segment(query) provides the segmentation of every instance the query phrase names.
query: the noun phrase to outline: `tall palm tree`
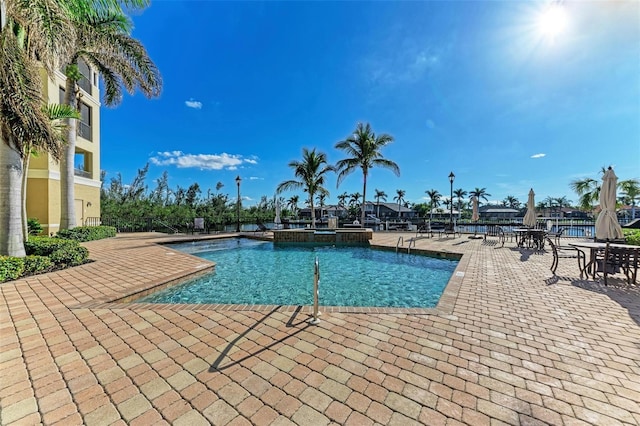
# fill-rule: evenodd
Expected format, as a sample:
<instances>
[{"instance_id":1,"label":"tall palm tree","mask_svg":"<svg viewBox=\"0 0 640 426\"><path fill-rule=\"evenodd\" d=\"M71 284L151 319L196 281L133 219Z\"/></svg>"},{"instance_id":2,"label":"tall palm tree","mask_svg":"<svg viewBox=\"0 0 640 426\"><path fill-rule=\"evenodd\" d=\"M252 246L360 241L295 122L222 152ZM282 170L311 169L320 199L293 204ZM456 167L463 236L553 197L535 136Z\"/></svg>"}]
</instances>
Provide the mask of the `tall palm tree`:
<instances>
[{"instance_id":1,"label":"tall palm tree","mask_svg":"<svg viewBox=\"0 0 640 426\"><path fill-rule=\"evenodd\" d=\"M636 204L635 202L636 198L640 196L640 181L637 179L631 179L627 180L619 181L618 186L621 190L624 196L632 206L631 217L635 219L635 208Z\"/></svg>"},{"instance_id":2,"label":"tall palm tree","mask_svg":"<svg viewBox=\"0 0 640 426\"><path fill-rule=\"evenodd\" d=\"M79 110L79 93L78 82L82 77L78 68L79 61L83 61L98 71L104 82L104 90L103 103L108 106L116 106L122 99L122 88L133 94L137 88L148 98L159 96L162 84L160 75L156 66L151 60L142 44L130 36L133 26L121 8L118 6L87 9L81 7L73 8L72 20L77 34L73 47L64 67L66 77L64 103ZM69 229L76 226L74 202L75 197L74 186L74 163L77 132L77 119L73 118L67 121L68 129L67 142L61 160L60 168L61 188L61 208L60 229Z\"/></svg>"},{"instance_id":3,"label":"tall palm tree","mask_svg":"<svg viewBox=\"0 0 640 426\"><path fill-rule=\"evenodd\" d=\"M346 201L349 197L349 193L345 192L344 193L337 196L338 200L339 206L344 207L346 206Z\"/></svg>"},{"instance_id":4,"label":"tall palm tree","mask_svg":"<svg viewBox=\"0 0 640 426\"><path fill-rule=\"evenodd\" d=\"M401 189L397 189L396 192L397 195L393 198L398 204L398 216L399 220L401 216L401 204L404 200L404 197L406 193L406 191Z\"/></svg>"},{"instance_id":5,"label":"tall palm tree","mask_svg":"<svg viewBox=\"0 0 640 426\"><path fill-rule=\"evenodd\" d=\"M348 157L337 162L336 167L338 173L337 186L344 180L344 178L358 168L362 169L363 177L363 186L361 216L361 223L364 228L365 221L365 211L367 180L370 169L377 166L389 169L393 171L398 177L400 174L399 166L393 161L383 158L381 149L394 141L393 137L387 134L383 134L378 136L372 131L369 122L365 125L358 123L356 128L352 135L343 141L339 142L335 145L336 148L345 152Z\"/></svg>"},{"instance_id":6,"label":"tall palm tree","mask_svg":"<svg viewBox=\"0 0 640 426\"><path fill-rule=\"evenodd\" d=\"M376 217L380 219L380 208L379 210L380 204L380 200L386 201L387 197L387 194L382 190L375 189L374 191L375 193L374 197L375 197L377 205L377 210Z\"/></svg>"},{"instance_id":7,"label":"tall palm tree","mask_svg":"<svg viewBox=\"0 0 640 426\"><path fill-rule=\"evenodd\" d=\"M459 214L458 220L459 219L461 218L462 202L462 201L467 194L467 191L466 191L461 188L460 188L453 191L453 195L458 199L457 203Z\"/></svg>"},{"instance_id":8,"label":"tall palm tree","mask_svg":"<svg viewBox=\"0 0 640 426\"><path fill-rule=\"evenodd\" d=\"M425 192L430 199L430 221L432 220L433 210L439 206L440 204L441 195L437 190L433 189L425 191Z\"/></svg>"},{"instance_id":9,"label":"tall palm tree","mask_svg":"<svg viewBox=\"0 0 640 426\"><path fill-rule=\"evenodd\" d=\"M488 198L492 195L486 192L486 188L480 188L476 187L475 189L469 192L470 197L471 196L475 196L478 200L478 205L482 204L481 203L480 200L483 199L488 202Z\"/></svg>"},{"instance_id":10,"label":"tall palm tree","mask_svg":"<svg viewBox=\"0 0 640 426\"><path fill-rule=\"evenodd\" d=\"M288 207L290 208L293 213L294 217L297 217L298 209L299 196L298 195L294 195L289 198L289 199L287 203Z\"/></svg>"},{"instance_id":11,"label":"tall palm tree","mask_svg":"<svg viewBox=\"0 0 640 426\"><path fill-rule=\"evenodd\" d=\"M334 167L328 164L326 154L321 152L316 152L315 148L310 151L306 148L303 148L303 156L302 161L292 161L287 165L294 170L294 175L299 179L285 181L279 184L277 188L278 193L287 190L302 188L309 196L309 203L312 214L312 227L315 228L316 222L315 217L314 198L317 193L329 192L324 187L326 177L329 172L335 171Z\"/></svg>"},{"instance_id":12,"label":"tall palm tree","mask_svg":"<svg viewBox=\"0 0 640 426\"><path fill-rule=\"evenodd\" d=\"M64 56L75 35L67 19L67 9L56 0L35 0L28 2L7 0L0 2L0 45L2 49L0 56L0 255L25 256L24 239L22 228L22 194L24 170L23 165L33 147L50 153L53 158L57 158L61 148L51 121L42 107L45 103L40 75L40 71L43 67L49 76L53 76L56 58Z\"/></svg>"}]
</instances>

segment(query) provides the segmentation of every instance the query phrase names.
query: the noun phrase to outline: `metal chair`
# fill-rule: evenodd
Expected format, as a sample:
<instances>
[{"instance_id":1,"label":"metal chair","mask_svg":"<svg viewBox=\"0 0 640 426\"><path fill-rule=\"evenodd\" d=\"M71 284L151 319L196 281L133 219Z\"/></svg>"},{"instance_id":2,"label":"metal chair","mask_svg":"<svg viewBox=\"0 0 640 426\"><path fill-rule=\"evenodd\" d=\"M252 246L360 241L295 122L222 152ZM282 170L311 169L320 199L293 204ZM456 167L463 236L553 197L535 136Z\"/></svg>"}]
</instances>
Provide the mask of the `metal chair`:
<instances>
[{"instance_id":1,"label":"metal chair","mask_svg":"<svg viewBox=\"0 0 640 426\"><path fill-rule=\"evenodd\" d=\"M583 272L586 267L586 257L584 252L574 247L562 246L557 246L549 237L545 237L547 244L551 247L553 255L553 261L550 269L554 275L556 271L560 258L578 258L578 266L580 270L580 275L582 279Z\"/></svg>"}]
</instances>

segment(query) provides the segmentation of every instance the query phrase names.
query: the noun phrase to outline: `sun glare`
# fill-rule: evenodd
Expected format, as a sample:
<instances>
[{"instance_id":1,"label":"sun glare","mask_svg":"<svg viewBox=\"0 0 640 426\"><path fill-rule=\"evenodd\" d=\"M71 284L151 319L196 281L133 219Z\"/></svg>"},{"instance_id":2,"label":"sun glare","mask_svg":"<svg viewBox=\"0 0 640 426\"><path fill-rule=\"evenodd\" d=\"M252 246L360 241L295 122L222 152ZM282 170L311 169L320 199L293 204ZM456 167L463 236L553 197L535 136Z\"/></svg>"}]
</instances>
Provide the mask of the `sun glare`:
<instances>
[{"instance_id":1,"label":"sun glare","mask_svg":"<svg viewBox=\"0 0 640 426\"><path fill-rule=\"evenodd\" d=\"M538 29L542 35L553 40L565 30L567 26L567 17L564 8L557 4L553 4L540 14L538 21Z\"/></svg>"}]
</instances>

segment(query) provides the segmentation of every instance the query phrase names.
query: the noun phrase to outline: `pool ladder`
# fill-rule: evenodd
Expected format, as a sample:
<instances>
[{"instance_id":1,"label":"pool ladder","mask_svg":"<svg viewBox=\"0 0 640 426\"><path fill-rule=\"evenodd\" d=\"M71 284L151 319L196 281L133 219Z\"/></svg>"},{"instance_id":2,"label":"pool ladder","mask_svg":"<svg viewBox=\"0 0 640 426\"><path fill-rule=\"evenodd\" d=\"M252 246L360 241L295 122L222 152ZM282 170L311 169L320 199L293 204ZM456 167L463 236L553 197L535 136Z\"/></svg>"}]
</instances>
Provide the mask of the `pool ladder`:
<instances>
[{"instance_id":1,"label":"pool ladder","mask_svg":"<svg viewBox=\"0 0 640 426\"><path fill-rule=\"evenodd\" d=\"M410 238L408 241L407 253L411 253L410 252L412 246L412 244L415 249L416 243L416 238ZM397 242L396 247L396 252L398 252L399 248L404 246L404 241L403 236L400 236Z\"/></svg>"},{"instance_id":2,"label":"pool ladder","mask_svg":"<svg viewBox=\"0 0 640 426\"><path fill-rule=\"evenodd\" d=\"M319 306L319 291L320 273L319 260L316 256L314 263L314 288L313 292L314 296L313 317L309 320L309 324L316 325L320 323L319 317L320 313L318 312Z\"/></svg>"}]
</instances>

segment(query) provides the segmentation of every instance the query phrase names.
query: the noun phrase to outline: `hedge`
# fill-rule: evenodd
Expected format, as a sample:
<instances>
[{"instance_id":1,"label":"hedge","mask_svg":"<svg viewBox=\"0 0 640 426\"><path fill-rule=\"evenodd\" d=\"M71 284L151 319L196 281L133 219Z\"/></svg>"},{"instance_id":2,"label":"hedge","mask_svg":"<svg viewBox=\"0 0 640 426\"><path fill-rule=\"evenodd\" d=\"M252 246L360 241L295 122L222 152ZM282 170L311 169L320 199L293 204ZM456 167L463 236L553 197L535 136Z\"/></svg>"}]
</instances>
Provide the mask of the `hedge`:
<instances>
[{"instance_id":1,"label":"hedge","mask_svg":"<svg viewBox=\"0 0 640 426\"><path fill-rule=\"evenodd\" d=\"M97 240L116 236L116 228L111 226L82 226L71 229L61 230L57 233L56 237L61 238L79 241L82 242Z\"/></svg>"},{"instance_id":2,"label":"hedge","mask_svg":"<svg viewBox=\"0 0 640 426\"><path fill-rule=\"evenodd\" d=\"M34 255L30 255L23 258L24 262L24 275L32 275L40 273L48 272L54 268L54 263L49 257L43 256Z\"/></svg>"},{"instance_id":3,"label":"hedge","mask_svg":"<svg viewBox=\"0 0 640 426\"><path fill-rule=\"evenodd\" d=\"M50 258L56 268L61 268L83 264L87 261L89 252L85 247L80 246L79 241L58 238L38 237L32 237L25 244L25 248L27 255L45 256Z\"/></svg>"},{"instance_id":4,"label":"hedge","mask_svg":"<svg viewBox=\"0 0 640 426\"><path fill-rule=\"evenodd\" d=\"M25 266L23 258L12 257L6 256L0 256L0 282L17 279L23 274Z\"/></svg>"}]
</instances>

